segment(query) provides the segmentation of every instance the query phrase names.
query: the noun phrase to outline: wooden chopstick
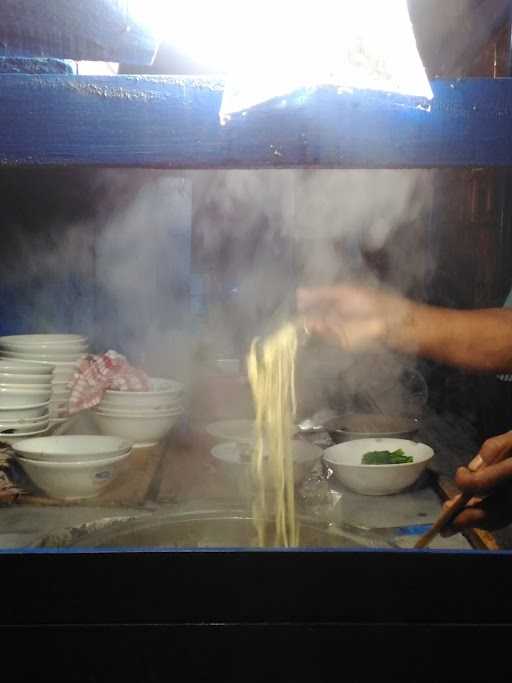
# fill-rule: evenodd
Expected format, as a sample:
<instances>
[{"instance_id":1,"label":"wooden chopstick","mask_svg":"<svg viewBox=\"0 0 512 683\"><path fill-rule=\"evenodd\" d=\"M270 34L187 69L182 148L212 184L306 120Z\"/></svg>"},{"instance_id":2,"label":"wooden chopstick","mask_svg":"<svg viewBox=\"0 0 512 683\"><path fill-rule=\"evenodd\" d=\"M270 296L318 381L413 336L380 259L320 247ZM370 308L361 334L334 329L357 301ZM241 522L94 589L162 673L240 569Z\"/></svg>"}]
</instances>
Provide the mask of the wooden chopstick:
<instances>
[{"instance_id":1,"label":"wooden chopstick","mask_svg":"<svg viewBox=\"0 0 512 683\"><path fill-rule=\"evenodd\" d=\"M473 496L473 494L458 494L458 497L452 498L453 504L442 512L430 530L425 533L416 543L414 548L418 549L426 547L453 519L467 504ZM494 460L486 463L479 454L468 464L468 469L472 472L476 472L481 470L499 460L501 453L498 453Z\"/></svg>"},{"instance_id":2,"label":"wooden chopstick","mask_svg":"<svg viewBox=\"0 0 512 683\"><path fill-rule=\"evenodd\" d=\"M452 505L443 511L431 528L424 534L420 538L413 547L418 549L426 547L449 523L467 504L472 497L472 494L459 494L459 498L450 499L457 501Z\"/></svg>"}]
</instances>

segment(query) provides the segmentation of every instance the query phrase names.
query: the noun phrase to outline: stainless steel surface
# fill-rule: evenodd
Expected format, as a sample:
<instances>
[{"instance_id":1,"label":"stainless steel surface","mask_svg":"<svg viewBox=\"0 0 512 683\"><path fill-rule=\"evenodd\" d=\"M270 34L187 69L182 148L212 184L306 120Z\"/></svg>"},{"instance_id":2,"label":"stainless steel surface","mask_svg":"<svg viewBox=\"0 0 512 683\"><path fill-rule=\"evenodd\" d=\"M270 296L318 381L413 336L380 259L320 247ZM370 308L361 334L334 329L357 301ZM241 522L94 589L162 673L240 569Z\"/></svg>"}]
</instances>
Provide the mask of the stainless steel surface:
<instances>
[{"instance_id":1,"label":"stainless steel surface","mask_svg":"<svg viewBox=\"0 0 512 683\"><path fill-rule=\"evenodd\" d=\"M96 523L90 528L87 524L73 530L68 529L56 532L40 540L35 547L116 548L150 547L227 548L246 548L255 546L256 534L252 517L244 510L218 510L156 513L145 519L135 519L111 521L100 529ZM301 540L300 547L358 548L379 547L394 547L393 541L387 537L375 536L366 531L360 534L354 529L341 530L323 523L301 516Z\"/></svg>"}]
</instances>

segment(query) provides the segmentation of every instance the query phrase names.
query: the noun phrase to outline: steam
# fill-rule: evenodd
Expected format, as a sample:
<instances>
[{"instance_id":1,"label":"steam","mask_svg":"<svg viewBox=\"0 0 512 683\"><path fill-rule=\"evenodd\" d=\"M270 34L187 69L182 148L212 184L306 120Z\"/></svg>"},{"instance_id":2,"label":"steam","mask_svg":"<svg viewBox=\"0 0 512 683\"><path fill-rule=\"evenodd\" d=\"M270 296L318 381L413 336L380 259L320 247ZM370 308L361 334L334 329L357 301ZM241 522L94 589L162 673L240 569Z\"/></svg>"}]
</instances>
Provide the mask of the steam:
<instances>
[{"instance_id":1,"label":"steam","mask_svg":"<svg viewBox=\"0 0 512 683\"><path fill-rule=\"evenodd\" d=\"M430 171L236 171L203 173L197 178L194 227L202 242L206 260L224 267L224 279L228 290L212 315L211 334L219 354L241 354L253 336L261 333L266 319L295 288L299 282L313 286L334 284L344 280L355 280L367 284L392 286L407 295L421 296L432 270L426 243L432 196L432 180ZM339 350L317 346L301 352L298 379L300 412L305 416L327 406L348 411L362 409L357 392L362 386L373 387L374 404L365 409L395 413L421 413L426 400L424 383L414 369L415 358L398 358L393 354L380 354L378 358L354 357ZM405 372L410 386L404 386L402 380Z\"/></svg>"},{"instance_id":2,"label":"steam","mask_svg":"<svg viewBox=\"0 0 512 683\"><path fill-rule=\"evenodd\" d=\"M26 232L12 229L6 239L10 253L23 253L23 268L18 261L9 262L4 273L4 285L12 292L30 292L22 306L23 326L14 324L15 331L78 331L89 335L95 352L113 348L152 374L189 381L197 369L195 359L199 344L207 345L212 358L244 357L252 337L261 333L269 316L286 300L292 300L297 284L322 285L348 280L393 286L406 294L420 295L431 270L426 242L431 198L430 171L221 171L178 173L150 171L103 171L95 175L92 196L101 198L91 216L50 226L31 235L33 249L26 250ZM301 353L299 376L304 414L325 407L325 402L338 409L354 409L354 387L389 382L389 375L414 366L414 359L380 355L378 359L353 357L338 350L319 346ZM381 407L403 413L407 395ZM191 299L199 283L202 300Z\"/></svg>"},{"instance_id":3,"label":"steam","mask_svg":"<svg viewBox=\"0 0 512 683\"><path fill-rule=\"evenodd\" d=\"M99 228L96 244L97 317L104 344L110 348L121 349L132 362L144 366L149 373L186 379L188 363L183 351L189 346L186 337L190 320L191 236L191 183L185 178L153 173L132 176L110 172L103 179L107 184L113 179L113 201L128 190L130 198L116 206Z\"/></svg>"}]
</instances>

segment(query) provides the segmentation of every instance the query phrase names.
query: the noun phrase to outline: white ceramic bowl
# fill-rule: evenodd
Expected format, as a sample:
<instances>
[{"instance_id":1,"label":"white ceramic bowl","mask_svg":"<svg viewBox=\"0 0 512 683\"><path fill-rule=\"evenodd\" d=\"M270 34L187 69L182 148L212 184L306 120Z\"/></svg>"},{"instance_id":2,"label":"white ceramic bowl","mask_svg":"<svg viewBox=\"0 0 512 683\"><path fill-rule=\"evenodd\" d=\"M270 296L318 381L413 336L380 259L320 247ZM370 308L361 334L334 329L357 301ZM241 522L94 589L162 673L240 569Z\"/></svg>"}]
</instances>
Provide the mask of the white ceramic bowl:
<instances>
[{"instance_id":1,"label":"white ceramic bowl","mask_svg":"<svg viewBox=\"0 0 512 683\"><path fill-rule=\"evenodd\" d=\"M0 441L9 444L13 444L21 440L26 440L29 438L41 437L48 433L48 426L41 429L38 429L34 431L18 431L15 433L4 433L0 435Z\"/></svg>"},{"instance_id":2,"label":"white ceramic bowl","mask_svg":"<svg viewBox=\"0 0 512 683\"><path fill-rule=\"evenodd\" d=\"M51 389L45 389L41 390L29 389L24 390L7 388L0 388L0 408L21 407L44 403L50 400L51 393Z\"/></svg>"},{"instance_id":3,"label":"white ceramic bowl","mask_svg":"<svg viewBox=\"0 0 512 683\"><path fill-rule=\"evenodd\" d=\"M252 479L249 444L244 444L237 442L225 442L214 447L211 452L221 468L224 474L237 489L240 494L245 495L249 494L253 487ZM295 485L300 484L313 467L322 457L322 451L319 447L304 441L294 440L292 443L294 463L294 473Z\"/></svg>"},{"instance_id":4,"label":"white ceramic bowl","mask_svg":"<svg viewBox=\"0 0 512 683\"><path fill-rule=\"evenodd\" d=\"M49 401L40 403L18 407L6 406L0 408L0 422L5 421L11 421L24 418L38 418L48 413L49 407Z\"/></svg>"},{"instance_id":5,"label":"white ceramic bowl","mask_svg":"<svg viewBox=\"0 0 512 683\"><path fill-rule=\"evenodd\" d=\"M26 345L32 345L39 346L43 344L60 345L87 344L88 340L86 336L75 334L44 334L25 334L0 336L0 344L11 343Z\"/></svg>"},{"instance_id":6,"label":"white ceramic bowl","mask_svg":"<svg viewBox=\"0 0 512 683\"><path fill-rule=\"evenodd\" d=\"M41 421L29 423L30 422L18 422L10 424L0 424L0 439L1 441L2 435L15 434L19 436L25 436L33 434L42 434L48 430L50 419L49 415L44 417Z\"/></svg>"},{"instance_id":7,"label":"white ceramic bowl","mask_svg":"<svg viewBox=\"0 0 512 683\"><path fill-rule=\"evenodd\" d=\"M101 434L117 436L131 440L138 447L154 445L170 432L178 421L182 413L177 413L172 415L146 416L128 416L108 414L92 411L91 414L95 424Z\"/></svg>"},{"instance_id":8,"label":"white ceramic bowl","mask_svg":"<svg viewBox=\"0 0 512 683\"><path fill-rule=\"evenodd\" d=\"M26 361L11 359L0 360L0 372L11 374L47 375L51 377L54 369L54 365L43 363L39 363L31 361ZM1 351L0 353L0 359L1 357Z\"/></svg>"},{"instance_id":9,"label":"white ceramic bowl","mask_svg":"<svg viewBox=\"0 0 512 683\"><path fill-rule=\"evenodd\" d=\"M18 348L29 349L51 348L56 350L88 346L88 338L77 335L46 335L9 335L0 337L0 346L10 346Z\"/></svg>"},{"instance_id":10,"label":"white ceramic bowl","mask_svg":"<svg viewBox=\"0 0 512 683\"><path fill-rule=\"evenodd\" d=\"M0 350L0 363L9 364L17 363L30 367L37 366L35 367L44 366L49 369L49 372L53 371L54 375L64 371L72 372L77 368L78 364L76 360L72 361L49 361L42 359L32 360L34 359L18 358L8 352ZM35 368L30 372L36 372Z\"/></svg>"},{"instance_id":11,"label":"white ceramic bowl","mask_svg":"<svg viewBox=\"0 0 512 683\"><path fill-rule=\"evenodd\" d=\"M52 436L22 441L18 442L13 449L17 455L24 456L30 459L55 462L83 462L93 460L103 460L116 457L125 454L131 450L133 442L119 437L92 435L64 435L60 436Z\"/></svg>"},{"instance_id":12,"label":"white ceramic bowl","mask_svg":"<svg viewBox=\"0 0 512 683\"><path fill-rule=\"evenodd\" d=\"M0 345L1 354L13 354L21 356L25 356L29 358L42 358L46 360L49 358L54 358L57 360L67 360L67 357L75 358L88 353L88 346L77 346L73 348L58 350L54 350L50 348L41 348L39 349L35 347L19 348L8 348L5 346Z\"/></svg>"},{"instance_id":13,"label":"white ceramic bowl","mask_svg":"<svg viewBox=\"0 0 512 683\"><path fill-rule=\"evenodd\" d=\"M63 499L72 499L91 498L96 496L116 477L116 466L128 457L132 451L128 451L127 453L106 459L69 462L48 462L21 457L17 458L17 461L35 485L51 497ZM15 442L13 446L17 445L21 442Z\"/></svg>"},{"instance_id":14,"label":"white ceramic bowl","mask_svg":"<svg viewBox=\"0 0 512 683\"><path fill-rule=\"evenodd\" d=\"M114 407L126 407L133 409L140 407L164 407L168 404L182 399L184 385L176 381L172 380L157 378L150 378L152 390L145 392L107 390L104 395L103 401L106 401L109 406Z\"/></svg>"},{"instance_id":15,"label":"white ceramic bowl","mask_svg":"<svg viewBox=\"0 0 512 683\"><path fill-rule=\"evenodd\" d=\"M52 383L52 374L27 374L23 373L2 372L0 369L0 385L11 385L15 384L22 385L46 385L50 386Z\"/></svg>"},{"instance_id":16,"label":"white ceramic bowl","mask_svg":"<svg viewBox=\"0 0 512 683\"><path fill-rule=\"evenodd\" d=\"M2 357L9 359L24 360L28 361L29 360L37 362L60 363L65 362L69 363L77 360L82 356L86 354L86 350L78 352L53 353L23 352L8 351L2 348Z\"/></svg>"},{"instance_id":17,"label":"white ceramic bowl","mask_svg":"<svg viewBox=\"0 0 512 683\"><path fill-rule=\"evenodd\" d=\"M96 406L95 410L102 413L115 415L138 416L144 416L148 417L161 415L172 414L179 412L183 412L183 402L179 401L165 406L157 407L144 407L134 406L112 407L108 404L102 401Z\"/></svg>"},{"instance_id":18,"label":"white ceramic bowl","mask_svg":"<svg viewBox=\"0 0 512 683\"><path fill-rule=\"evenodd\" d=\"M40 393L52 393L52 385L50 381L43 383L28 384L10 383L0 383L0 392L20 392L25 393L29 392Z\"/></svg>"},{"instance_id":19,"label":"white ceramic bowl","mask_svg":"<svg viewBox=\"0 0 512 683\"><path fill-rule=\"evenodd\" d=\"M413 485L423 472L434 454L433 449L428 445L405 439L391 438L369 438L349 441L329 447L324 451L324 460L332 469L337 480L351 490L366 495L385 495L394 494L404 490ZM361 463L363 455L370 451L395 450L401 448L405 455L413 456L413 462L394 465L366 465Z\"/></svg>"},{"instance_id":20,"label":"white ceramic bowl","mask_svg":"<svg viewBox=\"0 0 512 683\"><path fill-rule=\"evenodd\" d=\"M4 419L0 414L0 427L8 427L14 425L23 425L32 426L36 427L48 420L48 410L44 414L38 417L23 417L17 418L10 420Z\"/></svg>"}]
</instances>

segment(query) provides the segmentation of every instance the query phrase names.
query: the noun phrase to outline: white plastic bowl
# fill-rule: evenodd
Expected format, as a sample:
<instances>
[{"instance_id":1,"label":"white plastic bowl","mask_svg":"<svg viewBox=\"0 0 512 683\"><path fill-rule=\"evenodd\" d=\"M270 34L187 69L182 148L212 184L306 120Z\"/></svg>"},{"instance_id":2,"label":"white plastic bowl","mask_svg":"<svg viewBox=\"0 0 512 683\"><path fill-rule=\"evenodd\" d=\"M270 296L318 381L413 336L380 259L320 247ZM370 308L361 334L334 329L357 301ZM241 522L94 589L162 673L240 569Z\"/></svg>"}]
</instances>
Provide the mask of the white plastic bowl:
<instances>
[{"instance_id":1,"label":"white plastic bowl","mask_svg":"<svg viewBox=\"0 0 512 683\"><path fill-rule=\"evenodd\" d=\"M44 403L50 400L51 393L51 389L36 390L32 389L23 390L19 389L0 388L0 408L21 407Z\"/></svg>"},{"instance_id":2,"label":"white plastic bowl","mask_svg":"<svg viewBox=\"0 0 512 683\"><path fill-rule=\"evenodd\" d=\"M49 412L49 401L40 403L18 407L8 406L0 407L0 422L6 420L11 421L20 418L34 418L41 417Z\"/></svg>"},{"instance_id":3,"label":"white plastic bowl","mask_svg":"<svg viewBox=\"0 0 512 683\"><path fill-rule=\"evenodd\" d=\"M17 461L35 485L51 497L63 499L73 499L92 498L98 495L116 477L116 466L127 458L132 451L108 459L71 462L46 462L18 456ZM12 445L17 446L20 442Z\"/></svg>"},{"instance_id":4,"label":"white plastic bowl","mask_svg":"<svg viewBox=\"0 0 512 683\"><path fill-rule=\"evenodd\" d=\"M327 448L324 453L324 460L332 469L337 480L351 490L366 495L388 495L397 493L410 487L417 481L434 455L433 449L428 445L405 439L391 438L369 438L348 441ZM361 463L363 455L368 452L386 450L393 451L401 447L405 454L413 457L414 462L394 465L366 465Z\"/></svg>"},{"instance_id":5,"label":"white plastic bowl","mask_svg":"<svg viewBox=\"0 0 512 683\"><path fill-rule=\"evenodd\" d=\"M182 413L181 412L171 415L153 416L145 417L147 416L118 415L108 414L92 411L91 414L95 424L101 434L108 435L113 435L128 439L134 442L134 446L140 447L154 445L164 437L175 425L178 421Z\"/></svg>"},{"instance_id":6,"label":"white plastic bowl","mask_svg":"<svg viewBox=\"0 0 512 683\"><path fill-rule=\"evenodd\" d=\"M107 436L91 435L64 435L60 436L52 436L22 441L18 442L13 449L17 454L35 460L58 462L82 462L94 460L103 460L116 457L125 454L131 450L132 442L123 438Z\"/></svg>"}]
</instances>

